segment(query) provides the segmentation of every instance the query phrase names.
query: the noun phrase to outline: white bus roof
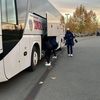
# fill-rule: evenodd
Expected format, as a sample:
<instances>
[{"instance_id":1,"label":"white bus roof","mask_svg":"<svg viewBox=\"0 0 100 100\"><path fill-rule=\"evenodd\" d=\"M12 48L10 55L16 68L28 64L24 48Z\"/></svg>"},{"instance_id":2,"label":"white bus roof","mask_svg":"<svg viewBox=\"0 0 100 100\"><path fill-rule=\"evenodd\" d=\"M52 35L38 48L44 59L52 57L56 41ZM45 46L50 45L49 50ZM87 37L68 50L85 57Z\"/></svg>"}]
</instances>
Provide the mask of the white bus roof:
<instances>
[{"instance_id":1,"label":"white bus roof","mask_svg":"<svg viewBox=\"0 0 100 100\"><path fill-rule=\"evenodd\" d=\"M32 12L34 12L40 15L45 17L46 13L47 12L48 12L55 16L61 16L61 14L51 3L47 0L28 0L30 1L29 4L29 10Z\"/></svg>"}]
</instances>

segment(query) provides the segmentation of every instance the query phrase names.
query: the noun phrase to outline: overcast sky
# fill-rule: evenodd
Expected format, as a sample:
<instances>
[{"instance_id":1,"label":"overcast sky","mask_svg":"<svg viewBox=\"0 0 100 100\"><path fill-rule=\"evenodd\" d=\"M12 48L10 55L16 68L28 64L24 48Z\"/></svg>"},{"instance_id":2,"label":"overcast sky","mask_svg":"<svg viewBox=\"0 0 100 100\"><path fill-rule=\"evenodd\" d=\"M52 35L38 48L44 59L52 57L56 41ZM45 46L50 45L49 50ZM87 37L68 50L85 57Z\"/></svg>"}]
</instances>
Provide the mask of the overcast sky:
<instances>
[{"instance_id":1,"label":"overcast sky","mask_svg":"<svg viewBox=\"0 0 100 100\"><path fill-rule=\"evenodd\" d=\"M81 4L84 5L87 10L93 10L96 14L98 17L99 19L100 17L100 0L49 0L62 14L65 15L65 13L71 14L71 16L74 11L75 11L76 7L79 7Z\"/></svg>"}]
</instances>

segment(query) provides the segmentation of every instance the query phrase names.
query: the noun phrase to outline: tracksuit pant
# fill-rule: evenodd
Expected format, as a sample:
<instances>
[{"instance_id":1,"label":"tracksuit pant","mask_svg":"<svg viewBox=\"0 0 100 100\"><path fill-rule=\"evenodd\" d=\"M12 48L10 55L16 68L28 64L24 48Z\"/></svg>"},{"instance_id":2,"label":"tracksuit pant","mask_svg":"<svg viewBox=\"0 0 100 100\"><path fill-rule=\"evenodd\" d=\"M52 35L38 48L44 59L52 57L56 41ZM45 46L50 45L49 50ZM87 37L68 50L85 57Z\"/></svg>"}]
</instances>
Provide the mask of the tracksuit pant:
<instances>
[{"instance_id":1,"label":"tracksuit pant","mask_svg":"<svg viewBox=\"0 0 100 100\"><path fill-rule=\"evenodd\" d=\"M73 54L73 46L71 45L67 45L67 53L69 54Z\"/></svg>"}]
</instances>

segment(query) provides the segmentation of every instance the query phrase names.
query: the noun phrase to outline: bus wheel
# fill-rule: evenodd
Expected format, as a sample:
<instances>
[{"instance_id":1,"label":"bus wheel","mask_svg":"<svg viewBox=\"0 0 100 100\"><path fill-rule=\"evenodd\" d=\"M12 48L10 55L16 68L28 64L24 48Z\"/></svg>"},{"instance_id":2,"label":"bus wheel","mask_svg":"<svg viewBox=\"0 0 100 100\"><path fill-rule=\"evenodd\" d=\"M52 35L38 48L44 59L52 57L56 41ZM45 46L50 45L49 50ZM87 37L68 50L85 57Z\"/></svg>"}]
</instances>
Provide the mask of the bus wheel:
<instances>
[{"instance_id":1,"label":"bus wheel","mask_svg":"<svg viewBox=\"0 0 100 100\"><path fill-rule=\"evenodd\" d=\"M36 69L36 66L38 62L39 58L38 52L36 48L37 47L34 47L32 53L31 58L31 62L30 71L32 71Z\"/></svg>"}]
</instances>

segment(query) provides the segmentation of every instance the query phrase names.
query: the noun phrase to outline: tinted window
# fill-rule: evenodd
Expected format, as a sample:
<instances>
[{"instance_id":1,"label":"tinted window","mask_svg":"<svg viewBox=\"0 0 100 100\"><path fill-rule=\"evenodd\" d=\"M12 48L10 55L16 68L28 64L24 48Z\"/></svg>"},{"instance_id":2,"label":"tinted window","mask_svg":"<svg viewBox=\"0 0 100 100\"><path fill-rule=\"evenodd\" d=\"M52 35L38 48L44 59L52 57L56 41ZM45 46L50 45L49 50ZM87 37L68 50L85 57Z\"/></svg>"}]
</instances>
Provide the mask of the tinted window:
<instances>
[{"instance_id":1,"label":"tinted window","mask_svg":"<svg viewBox=\"0 0 100 100\"><path fill-rule=\"evenodd\" d=\"M11 24L16 24L16 18L15 5L15 1L13 0L1 0L2 6L2 22L13 23Z\"/></svg>"},{"instance_id":2,"label":"tinted window","mask_svg":"<svg viewBox=\"0 0 100 100\"><path fill-rule=\"evenodd\" d=\"M28 7L27 9L29 0L28 1L26 0L16 0L17 5L17 9L18 19L18 23L21 24L25 24L26 12L27 14Z\"/></svg>"},{"instance_id":3,"label":"tinted window","mask_svg":"<svg viewBox=\"0 0 100 100\"><path fill-rule=\"evenodd\" d=\"M16 17L15 8L15 4L14 0L7 0L7 15L8 23L16 23Z\"/></svg>"},{"instance_id":4,"label":"tinted window","mask_svg":"<svg viewBox=\"0 0 100 100\"><path fill-rule=\"evenodd\" d=\"M2 5L0 7L1 7L1 11L2 17L1 15L2 19L1 17L2 21L1 25L2 31L2 37L3 49L3 53L0 54L0 60L4 58L16 45L20 40L21 39L23 34L22 35L23 31L21 24L18 25L16 22L16 19L19 20L17 19L19 18L16 18L16 17L17 11L18 10L16 6L17 6L16 2L15 1L17 0L0 0L0 1Z\"/></svg>"},{"instance_id":5,"label":"tinted window","mask_svg":"<svg viewBox=\"0 0 100 100\"><path fill-rule=\"evenodd\" d=\"M2 0L1 2L2 8L2 22L7 22L7 18L6 11L6 0Z\"/></svg>"}]
</instances>

